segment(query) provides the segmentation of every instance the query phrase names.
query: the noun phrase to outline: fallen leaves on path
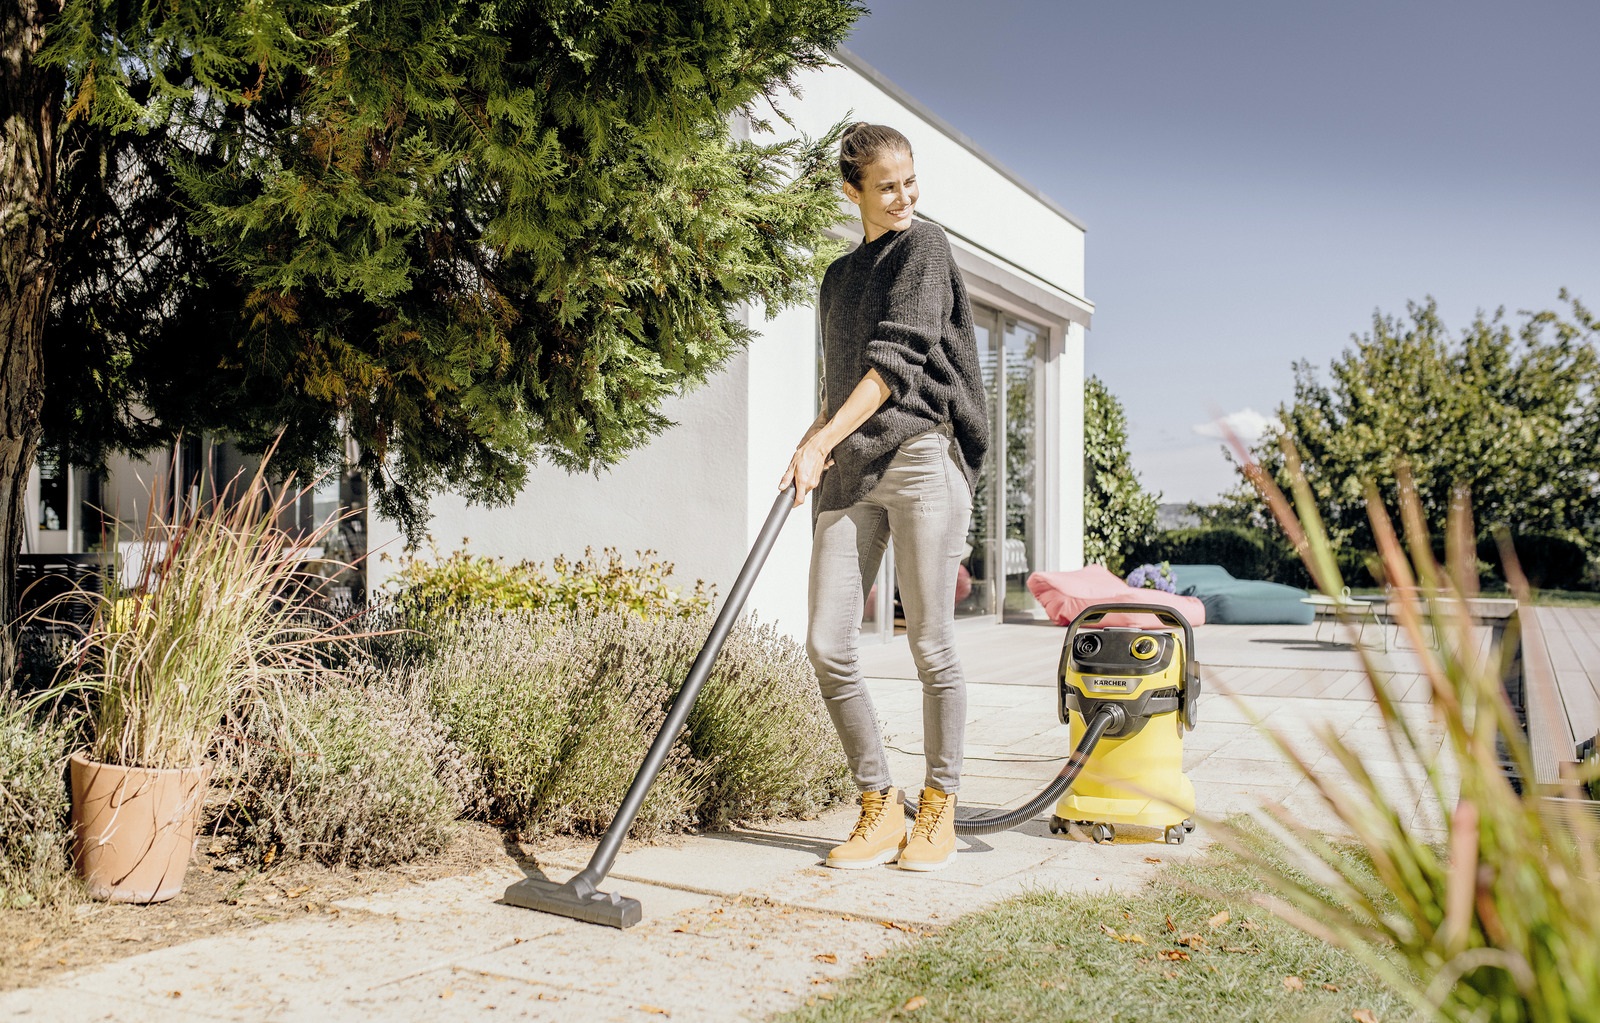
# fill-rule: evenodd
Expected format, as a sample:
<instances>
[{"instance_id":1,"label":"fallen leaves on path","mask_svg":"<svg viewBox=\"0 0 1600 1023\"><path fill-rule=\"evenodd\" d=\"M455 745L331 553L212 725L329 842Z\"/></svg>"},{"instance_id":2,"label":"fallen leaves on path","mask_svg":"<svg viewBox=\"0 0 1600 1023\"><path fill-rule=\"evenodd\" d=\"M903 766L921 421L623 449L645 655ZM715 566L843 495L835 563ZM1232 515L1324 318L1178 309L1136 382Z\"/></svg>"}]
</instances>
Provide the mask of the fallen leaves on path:
<instances>
[{"instance_id":1,"label":"fallen leaves on path","mask_svg":"<svg viewBox=\"0 0 1600 1023\"><path fill-rule=\"evenodd\" d=\"M1228 910L1223 910L1209 918L1207 922L1210 929L1215 930L1227 924L1231 918Z\"/></svg>"},{"instance_id":2,"label":"fallen leaves on path","mask_svg":"<svg viewBox=\"0 0 1600 1023\"><path fill-rule=\"evenodd\" d=\"M927 1000L924 996L918 995L907 1000L902 1007L902 1011L909 1012L914 1012L921 1009L927 1005Z\"/></svg>"},{"instance_id":3,"label":"fallen leaves on path","mask_svg":"<svg viewBox=\"0 0 1600 1023\"><path fill-rule=\"evenodd\" d=\"M828 964L837 964L838 960L837 955L833 953L822 953L814 955L814 960Z\"/></svg>"},{"instance_id":4,"label":"fallen leaves on path","mask_svg":"<svg viewBox=\"0 0 1600 1023\"><path fill-rule=\"evenodd\" d=\"M638 1010L646 1013L660 1015L670 1017L672 1013L667 1009L648 1004L641 1004L637 1006Z\"/></svg>"},{"instance_id":5,"label":"fallen leaves on path","mask_svg":"<svg viewBox=\"0 0 1600 1023\"><path fill-rule=\"evenodd\" d=\"M1356 1023L1379 1023L1378 1017L1371 1009L1359 1009L1352 1012L1351 1017Z\"/></svg>"},{"instance_id":6,"label":"fallen leaves on path","mask_svg":"<svg viewBox=\"0 0 1600 1023\"><path fill-rule=\"evenodd\" d=\"M1303 980L1297 976L1290 975L1283 978L1282 983L1285 989L1292 992L1300 992L1304 990L1305 986Z\"/></svg>"}]
</instances>

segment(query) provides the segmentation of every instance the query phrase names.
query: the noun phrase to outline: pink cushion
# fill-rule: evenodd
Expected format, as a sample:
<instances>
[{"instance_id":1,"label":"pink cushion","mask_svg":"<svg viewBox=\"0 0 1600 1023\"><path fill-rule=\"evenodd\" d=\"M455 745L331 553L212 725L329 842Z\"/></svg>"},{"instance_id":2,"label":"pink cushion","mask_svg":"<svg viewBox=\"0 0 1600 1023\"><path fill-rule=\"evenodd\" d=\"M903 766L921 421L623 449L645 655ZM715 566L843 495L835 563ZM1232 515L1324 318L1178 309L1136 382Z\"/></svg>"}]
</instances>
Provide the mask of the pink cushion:
<instances>
[{"instance_id":1,"label":"pink cushion","mask_svg":"<svg viewBox=\"0 0 1600 1023\"><path fill-rule=\"evenodd\" d=\"M1060 625L1068 625L1090 605L1113 601L1152 604L1173 608L1181 613L1193 627L1205 623L1205 606L1198 598L1175 595L1152 589L1130 587L1102 565L1091 565L1079 570L1064 572L1034 572L1027 579L1028 588L1054 621ZM1160 628L1162 624L1152 615L1112 613L1097 624L1114 627Z\"/></svg>"}]
</instances>

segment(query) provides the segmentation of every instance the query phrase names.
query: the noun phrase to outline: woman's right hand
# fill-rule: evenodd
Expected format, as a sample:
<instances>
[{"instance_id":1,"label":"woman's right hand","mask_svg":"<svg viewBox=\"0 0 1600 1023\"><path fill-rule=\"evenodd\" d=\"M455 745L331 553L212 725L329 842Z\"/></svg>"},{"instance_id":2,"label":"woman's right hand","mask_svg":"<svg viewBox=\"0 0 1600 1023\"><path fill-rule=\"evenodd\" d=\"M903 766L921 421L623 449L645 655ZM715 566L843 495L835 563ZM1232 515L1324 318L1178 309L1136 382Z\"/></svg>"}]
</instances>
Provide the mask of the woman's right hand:
<instances>
[{"instance_id":1,"label":"woman's right hand","mask_svg":"<svg viewBox=\"0 0 1600 1023\"><path fill-rule=\"evenodd\" d=\"M834 464L826 451L808 437L796 450L780 482L779 490L786 489L792 483L796 491L794 508L804 504L807 494L819 486L822 473Z\"/></svg>"}]
</instances>

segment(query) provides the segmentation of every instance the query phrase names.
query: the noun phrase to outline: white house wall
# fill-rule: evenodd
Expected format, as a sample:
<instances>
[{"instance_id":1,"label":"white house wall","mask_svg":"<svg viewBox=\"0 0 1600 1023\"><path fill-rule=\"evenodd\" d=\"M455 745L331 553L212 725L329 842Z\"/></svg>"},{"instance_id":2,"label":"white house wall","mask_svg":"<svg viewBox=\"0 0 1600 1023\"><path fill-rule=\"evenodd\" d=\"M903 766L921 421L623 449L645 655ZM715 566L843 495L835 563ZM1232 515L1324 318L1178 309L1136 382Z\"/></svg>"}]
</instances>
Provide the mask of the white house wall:
<instances>
[{"instance_id":1,"label":"white house wall","mask_svg":"<svg viewBox=\"0 0 1600 1023\"><path fill-rule=\"evenodd\" d=\"M653 549L677 566L675 578L690 585L700 577L724 590L742 562L748 518L748 356L733 359L701 388L666 405L662 412L678 424L602 475L572 474L551 465L536 466L512 507L472 506L456 494L434 499L430 532L441 554L464 548L480 555L546 561L555 555L578 556L587 548L617 547L631 562L636 551ZM394 524L369 513L369 586L380 588L393 571L404 541Z\"/></svg>"},{"instance_id":2,"label":"white house wall","mask_svg":"<svg viewBox=\"0 0 1600 1023\"><path fill-rule=\"evenodd\" d=\"M752 344L746 355L750 410L747 479L746 543L752 543L773 505L779 480L802 434L816 416L816 312L810 305L782 310L770 322L761 308L752 311L750 323L761 331L761 337ZM750 603L764 621L775 621L782 629L796 636L803 634L809 569L811 510L809 505L793 511L752 593Z\"/></svg>"}]
</instances>

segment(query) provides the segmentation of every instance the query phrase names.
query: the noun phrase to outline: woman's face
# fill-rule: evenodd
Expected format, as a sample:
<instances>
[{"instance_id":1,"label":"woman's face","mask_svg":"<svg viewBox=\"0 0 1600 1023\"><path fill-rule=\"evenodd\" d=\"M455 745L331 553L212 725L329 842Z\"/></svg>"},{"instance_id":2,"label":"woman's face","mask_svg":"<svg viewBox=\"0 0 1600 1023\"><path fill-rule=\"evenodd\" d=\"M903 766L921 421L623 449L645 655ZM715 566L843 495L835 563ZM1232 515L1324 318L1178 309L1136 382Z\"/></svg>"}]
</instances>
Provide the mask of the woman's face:
<instances>
[{"instance_id":1,"label":"woman's face","mask_svg":"<svg viewBox=\"0 0 1600 1023\"><path fill-rule=\"evenodd\" d=\"M859 206L864 230L865 241L871 242L887 231L903 231L911 225L913 210L919 196L913 158L909 152L888 150L862 171L860 189L846 181L843 186L846 196Z\"/></svg>"}]
</instances>

